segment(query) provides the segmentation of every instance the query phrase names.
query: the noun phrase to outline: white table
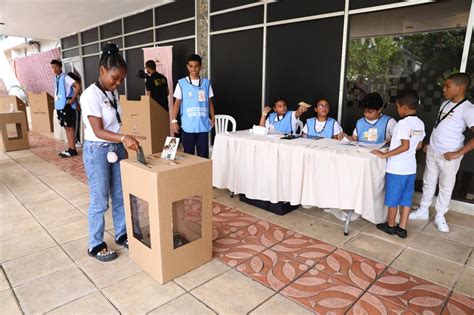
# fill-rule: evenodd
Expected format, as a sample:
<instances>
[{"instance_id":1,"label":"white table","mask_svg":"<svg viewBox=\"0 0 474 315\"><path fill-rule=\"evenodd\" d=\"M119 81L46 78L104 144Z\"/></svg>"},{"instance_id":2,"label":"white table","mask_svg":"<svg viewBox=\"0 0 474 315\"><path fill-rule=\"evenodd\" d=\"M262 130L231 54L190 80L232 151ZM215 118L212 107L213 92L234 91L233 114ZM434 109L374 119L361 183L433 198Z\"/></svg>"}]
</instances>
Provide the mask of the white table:
<instances>
[{"instance_id":1,"label":"white table","mask_svg":"<svg viewBox=\"0 0 474 315\"><path fill-rule=\"evenodd\" d=\"M293 205L311 206L325 208L351 209L372 223L382 223L386 217L386 208L383 204L384 196L385 160L376 157L365 148L339 144L337 140L327 139L318 140L301 138L290 140L280 139L281 135L260 136L251 134L247 129L239 132L216 135L212 154L213 166L213 186L220 188L226 188L237 194L243 193L249 198L269 201L275 203L281 201L289 202Z\"/></svg>"}]
</instances>

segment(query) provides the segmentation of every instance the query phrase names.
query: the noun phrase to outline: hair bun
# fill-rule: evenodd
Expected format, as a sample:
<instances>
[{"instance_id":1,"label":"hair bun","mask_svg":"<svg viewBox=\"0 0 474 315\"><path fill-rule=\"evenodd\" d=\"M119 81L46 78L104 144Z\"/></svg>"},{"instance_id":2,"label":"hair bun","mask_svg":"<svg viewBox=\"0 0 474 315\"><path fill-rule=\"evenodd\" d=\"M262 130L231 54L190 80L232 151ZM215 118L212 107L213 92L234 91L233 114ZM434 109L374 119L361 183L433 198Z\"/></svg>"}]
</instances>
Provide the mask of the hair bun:
<instances>
[{"instance_id":1,"label":"hair bun","mask_svg":"<svg viewBox=\"0 0 474 315\"><path fill-rule=\"evenodd\" d=\"M114 54L119 53L119 49L116 43L109 42L103 47L102 51L102 55L109 54Z\"/></svg>"}]
</instances>

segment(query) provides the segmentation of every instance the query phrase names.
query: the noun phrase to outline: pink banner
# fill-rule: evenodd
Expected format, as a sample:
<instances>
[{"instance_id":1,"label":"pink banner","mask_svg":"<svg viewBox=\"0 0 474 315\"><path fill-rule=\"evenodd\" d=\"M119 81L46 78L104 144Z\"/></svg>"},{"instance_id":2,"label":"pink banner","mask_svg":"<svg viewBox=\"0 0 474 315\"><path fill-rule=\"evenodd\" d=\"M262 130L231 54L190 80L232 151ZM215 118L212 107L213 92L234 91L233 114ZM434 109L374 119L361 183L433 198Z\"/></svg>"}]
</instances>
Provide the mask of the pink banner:
<instances>
[{"instance_id":1,"label":"pink banner","mask_svg":"<svg viewBox=\"0 0 474 315\"><path fill-rule=\"evenodd\" d=\"M144 63L148 60L154 60L156 63L156 70L167 78L169 91L169 104L170 112L173 105L173 88L172 65L173 61L172 52L172 46L165 46L161 47L143 48L144 58Z\"/></svg>"}]
</instances>

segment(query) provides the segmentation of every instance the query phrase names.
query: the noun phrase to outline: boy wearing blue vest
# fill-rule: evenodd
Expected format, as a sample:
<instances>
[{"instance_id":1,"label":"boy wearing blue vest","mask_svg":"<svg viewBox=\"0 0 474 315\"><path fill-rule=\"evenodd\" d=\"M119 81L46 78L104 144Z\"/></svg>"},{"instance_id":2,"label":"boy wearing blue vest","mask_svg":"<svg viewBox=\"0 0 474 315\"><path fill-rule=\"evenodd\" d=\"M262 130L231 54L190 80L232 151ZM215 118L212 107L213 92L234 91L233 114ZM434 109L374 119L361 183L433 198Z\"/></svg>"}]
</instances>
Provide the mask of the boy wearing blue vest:
<instances>
[{"instance_id":1,"label":"boy wearing blue vest","mask_svg":"<svg viewBox=\"0 0 474 315\"><path fill-rule=\"evenodd\" d=\"M260 119L259 125L268 129L271 126L275 130L284 134L296 134L296 124L301 116L308 108L300 105L297 111L288 111L287 104L285 100L278 98L274 103L273 111L271 114L272 109L270 106L265 106Z\"/></svg>"},{"instance_id":2,"label":"boy wearing blue vest","mask_svg":"<svg viewBox=\"0 0 474 315\"><path fill-rule=\"evenodd\" d=\"M360 105L363 109L364 117L358 120L352 136L347 138L352 140L372 144L379 144L390 140L392 136L393 130L397 122L392 118L386 115L382 114L383 100L382 96L379 94L374 92L366 95L361 101Z\"/></svg>"},{"instance_id":3,"label":"boy wearing blue vest","mask_svg":"<svg viewBox=\"0 0 474 315\"><path fill-rule=\"evenodd\" d=\"M75 144L76 138L75 134L78 123L78 117L76 100L81 88L81 85L68 75L62 72L62 62L55 59L50 62L52 70L55 76L55 90L54 103L60 125L65 128L67 137L68 149L60 153L59 156L65 158L66 158L78 155Z\"/></svg>"},{"instance_id":4,"label":"boy wearing blue vest","mask_svg":"<svg viewBox=\"0 0 474 315\"><path fill-rule=\"evenodd\" d=\"M384 153L379 150L372 151L373 154L381 158L387 159L385 181L385 204L388 208L388 217L386 223L377 224L377 228L391 235L396 234L402 238L407 238L407 233L406 228L411 208L416 176L416 151L422 147L422 142L425 136L425 130L424 123L416 116L416 108L419 103L419 99L416 92L408 89L399 92L397 96L397 111L402 119L397 123L393 131L393 136L391 140L389 151ZM401 206L399 226L395 223L397 211L399 206Z\"/></svg>"},{"instance_id":5,"label":"boy wearing blue vest","mask_svg":"<svg viewBox=\"0 0 474 315\"><path fill-rule=\"evenodd\" d=\"M209 154L208 138L209 132L214 126L215 118L213 99L214 95L209 79L201 78L199 74L202 62L200 55L193 54L188 57L187 66L189 76L179 80L174 93L175 100L172 113L172 126L175 133L179 133L180 127L178 124L177 117L180 112L181 116L181 141L183 145L185 153L192 154L196 152L198 156L208 158Z\"/></svg>"},{"instance_id":6,"label":"boy wearing blue vest","mask_svg":"<svg viewBox=\"0 0 474 315\"><path fill-rule=\"evenodd\" d=\"M316 137L333 138L337 138L339 134L343 134L343 130L339 124L334 118L328 117L330 106L328 100L323 98L318 100L315 104L316 117L307 119L306 125L304 127L302 131L305 135Z\"/></svg>"}]
</instances>

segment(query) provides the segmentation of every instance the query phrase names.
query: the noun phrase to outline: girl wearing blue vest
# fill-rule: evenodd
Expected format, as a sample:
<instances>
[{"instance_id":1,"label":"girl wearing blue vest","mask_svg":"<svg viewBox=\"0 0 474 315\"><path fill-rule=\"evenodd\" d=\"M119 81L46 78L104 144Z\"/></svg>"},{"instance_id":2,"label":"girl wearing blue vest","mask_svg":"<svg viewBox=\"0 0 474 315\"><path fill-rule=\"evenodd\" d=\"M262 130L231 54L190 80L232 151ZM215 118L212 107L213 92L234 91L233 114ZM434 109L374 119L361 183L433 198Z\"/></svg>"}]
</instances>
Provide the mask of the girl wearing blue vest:
<instances>
[{"instance_id":1,"label":"girl wearing blue vest","mask_svg":"<svg viewBox=\"0 0 474 315\"><path fill-rule=\"evenodd\" d=\"M328 116L330 108L329 103L327 99L321 99L316 102L315 109L316 117L307 119L306 125L304 127L302 131L305 135L316 137L335 138L344 132L338 122L334 119Z\"/></svg>"},{"instance_id":2,"label":"girl wearing blue vest","mask_svg":"<svg viewBox=\"0 0 474 315\"><path fill-rule=\"evenodd\" d=\"M356 141L373 144L379 144L390 140L392 136L394 127L397 123L395 119L386 115L382 114L383 100L382 96L379 94L374 92L366 95L361 101L360 105L363 109L364 117L358 120L352 136L347 138Z\"/></svg>"},{"instance_id":3,"label":"girl wearing blue vest","mask_svg":"<svg viewBox=\"0 0 474 315\"><path fill-rule=\"evenodd\" d=\"M278 98L274 103L273 111L271 114L272 108L268 106L264 107L260 120L259 125L268 128L272 128L275 130L284 134L296 134L296 124L301 116L308 108L301 106L295 111L288 111L287 104L285 100Z\"/></svg>"},{"instance_id":4,"label":"girl wearing blue vest","mask_svg":"<svg viewBox=\"0 0 474 315\"><path fill-rule=\"evenodd\" d=\"M117 258L117 253L109 249L103 239L105 227L104 215L109 206L109 197L112 202L111 210L113 217L115 241L118 245L128 247L120 167L120 161L126 158L126 149L137 151L139 144L135 138L121 133L121 108L118 95L117 88L123 81L126 75L126 64L116 44L108 43L103 49L99 65L99 76L97 81L86 89L80 98L83 112L84 134L83 160L90 193L90 205L88 211L89 241L88 250L89 255L101 261L109 261Z\"/></svg>"},{"instance_id":5,"label":"girl wearing blue vest","mask_svg":"<svg viewBox=\"0 0 474 315\"><path fill-rule=\"evenodd\" d=\"M214 126L215 117L213 99L214 94L209 80L205 78L201 78L199 74L202 62L200 55L193 54L188 57L187 66L189 76L179 80L174 92L175 102L173 106L172 117L172 126L175 133L179 133L180 129L177 118L179 113L181 116L181 141L183 145L185 153L192 154L196 152L198 156L208 158L209 154L208 138L209 132Z\"/></svg>"},{"instance_id":6,"label":"girl wearing blue vest","mask_svg":"<svg viewBox=\"0 0 474 315\"><path fill-rule=\"evenodd\" d=\"M81 85L70 76L62 72L62 62L55 59L50 62L52 71L55 75L55 107L60 125L65 128L68 145L68 149L60 153L58 155L65 158L75 156L78 154L75 145L76 139L75 135L79 117L77 110L76 100L81 89Z\"/></svg>"}]
</instances>

